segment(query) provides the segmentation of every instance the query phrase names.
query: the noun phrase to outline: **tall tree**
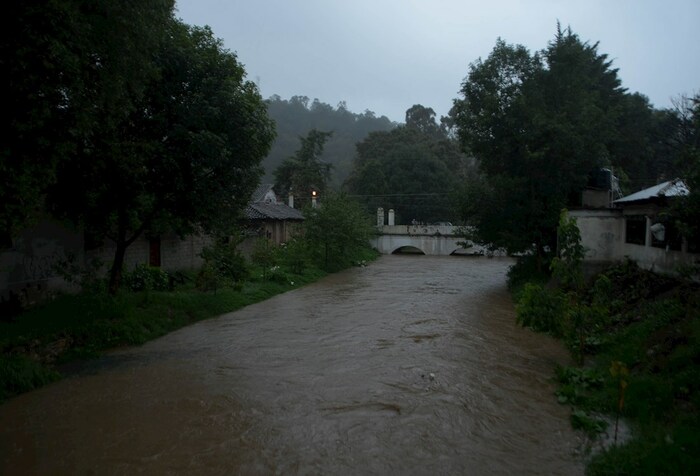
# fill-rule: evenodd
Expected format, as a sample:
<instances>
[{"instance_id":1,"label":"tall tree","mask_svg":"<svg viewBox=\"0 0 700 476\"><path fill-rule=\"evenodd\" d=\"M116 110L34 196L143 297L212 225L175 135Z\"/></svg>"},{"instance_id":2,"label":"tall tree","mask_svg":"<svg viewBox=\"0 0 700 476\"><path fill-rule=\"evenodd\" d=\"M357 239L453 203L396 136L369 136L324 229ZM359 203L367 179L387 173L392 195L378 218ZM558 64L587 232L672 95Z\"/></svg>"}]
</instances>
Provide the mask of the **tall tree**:
<instances>
[{"instance_id":1,"label":"tall tree","mask_svg":"<svg viewBox=\"0 0 700 476\"><path fill-rule=\"evenodd\" d=\"M319 193L325 192L330 178L331 164L321 160L325 143L332 136L332 132L325 132L312 129L307 136L299 138L301 144L295 155L285 160L275 171L275 188L277 192L283 194L290 191L303 200L311 196L312 191Z\"/></svg>"},{"instance_id":2,"label":"tall tree","mask_svg":"<svg viewBox=\"0 0 700 476\"><path fill-rule=\"evenodd\" d=\"M131 113L148 82L154 78L156 71L152 64L152 57L162 38L173 8L173 0L147 0L140 2L125 0L63 0L45 1L13 2L6 7L6 16L13 19L3 27L0 45L0 76L3 111L0 115L4 138L0 147L0 174L3 178L3 185L0 189L0 235L10 236L31 222L43 209L47 186L55 183L57 167L74 160L79 150L88 146L103 134L103 130L121 121Z\"/></svg>"},{"instance_id":3,"label":"tall tree","mask_svg":"<svg viewBox=\"0 0 700 476\"><path fill-rule=\"evenodd\" d=\"M683 234L692 250L696 252L700 249L700 93L693 98L683 97L677 100L676 111L679 122L677 137L679 152L678 165L683 178L689 189L690 193L676 202L674 211Z\"/></svg>"},{"instance_id":4,"label":"tall tree","mask_svg":"<svg viewBox=\"0 0 700 476\"><path fill-rule=\"evenodd\" d=\"M234 55L224 49L208 28L190 27L172 19L167 24L167 35L153 56L158 75L135 102L136 106L124 120L112 122L101 128L101 134L83 148L79 159L59 169L59 181L52 194L58 211L79 222L96 238L108 237L117 245L110 276L110 291L118 290L126 250L140 235L174 231L182 234L195 231L226 233L256 186L261 173L260 162L267 152L274 135L274 125L267 117L265 105L255 85L245 79L245 72Z\"/></svg>"},{"instance_id":5,"label":"tall tree","mask_svg":"<svg viewBox=\"0 0 700 476\"><path fill-rule=\"evenodd\" d=\"M540 54L530 54L524 47L508 45L500 39L487 59L474 62L462 86L463 99L455 101L460 138L464 146L474 153L488 182L480 191L490 195L478 198L490 206L477 209L466 207L473 215L467 218L477 227L479 241L514 251L524 251L533 248L540 257L547 246L554 248L559 211L584 187L588 175L596 166L610 163L609 146L616 136L616 123L623 93L617 73L605 55L598 53L597 46L582 42L573 32L558 28L555 38Z\"/></svg>"},{"instance_id":6,"label":"tall tree","mask_svg":"<svg viewBox=\"0 0 700 476\"><path fill-rule=\"evenodd\" d=\"M331 192L324 197L322 206L315 208L308 208L305 213L304 230L303 238L307 245L313 258L321 268L331 272L350 266L351 261L361 255L363 250L368 249L368 241L373 231L370 215L356 202L350 199L345 194L336 194Z\"/></svg>"},{"instance_id":7,"label":"tall tree","mask_svg":"<svg viewBox=\"0 0 700 476\"><path fill-rule=\"evenodd\" d=\"M435 111L431 108L417 104L414 105L406 111L405 116L406 127L410 128L414 128L422 132L427 135L437 138L444 138L443 133L436 121L436 116Z\"/></svg>"},{"instance_id":8,"label":"tall tree","mask_svg":"<svg viewBox=\"0 0 700 476\"><path fill-rule=\"evenodd\" d=\"M436 221L451 220L453 216L448 194L468 169L468 159L459 150L458 144L441 134L434 120L432 109L417 105L407 111L407 125L398 127L388 132L374 132L357 145L357 152L351 174L343 186L351 194L360 196L361 200L370 211L378 207L393 208L401 221ZM414 116L421 117L428 121L413 120ZM426 125L421 127L416 124Z\"/></svg>"}]
</instances>

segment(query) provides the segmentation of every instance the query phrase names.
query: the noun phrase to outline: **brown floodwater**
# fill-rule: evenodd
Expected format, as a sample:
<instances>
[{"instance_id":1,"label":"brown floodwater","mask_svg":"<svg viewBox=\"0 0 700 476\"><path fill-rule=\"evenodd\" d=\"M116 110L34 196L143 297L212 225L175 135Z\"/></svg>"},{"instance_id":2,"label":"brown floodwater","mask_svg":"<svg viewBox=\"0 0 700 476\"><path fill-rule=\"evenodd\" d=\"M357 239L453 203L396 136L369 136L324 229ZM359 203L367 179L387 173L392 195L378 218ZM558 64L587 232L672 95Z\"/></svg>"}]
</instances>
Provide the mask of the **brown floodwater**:
<instances>
[{"instance_id":1,"label":"brown floodwater","mask_svg":"<svg viewBox=\"0 0 700 476\"><path fill-rule=\"evenodd\" d=\"M368 266L331 275L318 282L233 313L192 325L139 347L115 351L89 364L82 373L0 404L0 475L48 474L460 474L471 475L522 474L583 475L583 463L574 455L578 442L568 420L569 409L556 403L552 378L554 364L568 361L566 352L557 341L516 326L512 302L504 285L509 259L408 256L385 256Z\"/></svg>"}]
</instances>

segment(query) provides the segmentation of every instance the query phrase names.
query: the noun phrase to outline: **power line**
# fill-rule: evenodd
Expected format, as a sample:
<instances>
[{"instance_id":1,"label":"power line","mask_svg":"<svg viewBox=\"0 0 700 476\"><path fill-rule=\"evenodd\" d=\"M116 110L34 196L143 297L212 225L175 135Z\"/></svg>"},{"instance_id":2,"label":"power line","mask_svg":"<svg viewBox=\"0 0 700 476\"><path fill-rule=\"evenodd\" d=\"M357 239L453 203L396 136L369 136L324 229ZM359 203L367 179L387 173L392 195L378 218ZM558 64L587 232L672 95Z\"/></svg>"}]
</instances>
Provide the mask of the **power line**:
<instances>
[{"instance_id":1,"label":"power line","mask_svg":"<svg viewBox=\"0 0 700 476\"><path fill-rule=\"evenodd\" d=\"M446 196L451 195L448 193L414 193L410 194L358 194L346 195L349 197L369 197L373 198L396 197L419 197L442 196Z\"/></svg>"}]
</instances>

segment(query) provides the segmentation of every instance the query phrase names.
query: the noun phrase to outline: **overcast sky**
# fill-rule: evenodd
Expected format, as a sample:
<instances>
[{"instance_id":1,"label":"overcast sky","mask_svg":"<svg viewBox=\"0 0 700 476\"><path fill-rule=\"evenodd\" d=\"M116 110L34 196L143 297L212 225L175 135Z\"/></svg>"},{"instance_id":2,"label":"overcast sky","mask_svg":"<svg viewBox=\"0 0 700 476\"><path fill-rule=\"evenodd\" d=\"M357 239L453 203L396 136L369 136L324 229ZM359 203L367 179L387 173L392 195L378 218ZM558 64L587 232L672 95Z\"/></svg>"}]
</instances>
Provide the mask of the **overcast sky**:
<instances>
[{"instance_id":1,"label":"overcast sky","mask_svg":"<svg viewBox=\"0 0 700 476\"><path fill-rule=\"evenodd\" d=\"M624 87L647 96L656 108L671 107L670 99L683 93L689 95L700 92L700 0L408 0L177 0L177 16L191 25L208 25L244 65L250 79L258 83L264 99L276 93L286 100L294 95L303 95L335 106L345 100L349 110L359 113L368 109L402 123L406 110L416 103L433 108L439 116L448 112L472 61L487 57L499 36L509 43L522 44L532 51L543 49L554 36L557 20L591 43L599 42L599 53L606 53L614 62Z\"/></svg>"}]
</instances>

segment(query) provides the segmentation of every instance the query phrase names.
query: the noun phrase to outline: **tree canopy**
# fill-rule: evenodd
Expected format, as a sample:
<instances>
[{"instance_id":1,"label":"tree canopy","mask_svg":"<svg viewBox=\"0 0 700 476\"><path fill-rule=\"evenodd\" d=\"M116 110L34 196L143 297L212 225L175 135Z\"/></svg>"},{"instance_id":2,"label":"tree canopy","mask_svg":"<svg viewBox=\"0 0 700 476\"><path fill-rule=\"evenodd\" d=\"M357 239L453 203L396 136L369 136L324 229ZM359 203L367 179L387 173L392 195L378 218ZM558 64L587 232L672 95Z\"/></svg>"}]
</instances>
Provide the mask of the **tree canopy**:
<instances>
[{"instance_id":1,"label":"tree canopy","mask_svg":"<svg viewBox=\"0 0 700 476\"><path fill-rule=\"evenodd\" d=\"M12 19L3 29L0 44L0 64L4 112L0 114L4 138L0 147L0 174L3 178L3 185L0 189L0 233L11 236L34 220L44 209L47 185L56 183L58 167L74 160L79 150L91 147L108 130L124 120L134 109L145 88L158 74L151 57L164 39L165 27L173 11L173 0L151 0L135 2L125 0L99 1L61 0L50 2L14 2L8 5L5 15Z\"/></svg>"},{"instance_id":2,"label":"tree canopy","mask_svg":"<svg viewBox=\"0 0 700 476\"><path fill-rule=\"evenodd\" d=\"M300 137L301 146L294 155L285 160L275 171L275 188L278 193L282 194L291 192L300 199L302 204L311 195L312 191L319 193L325 192L330 178L331 164L324 162L320 159L323 153L324 146L327 140L332 136L332 132L325 132L312 129L306 137Z\"/></svg>"},{"instance_id":3,"label":"tree canopy","mask_svg":"<svg viewBox=\"0 0 700 476\"><path fill-rule=\"evenodd\" d=\"M17 217L33 208L45 209L78 223L92 242L110 238L117 245L110 278L110 290L118 289L125 249L140 236L174 231L180 234L203 231L212 234L228 232L262 175L260 164L274 137L274 128L256 86L245 78L245 70L208 28L189 27L174 18L172 1L151 0L143 2L66 0L51 3L47 13L32 4L20 7L21 31L40 32L48 26L48 38L30 39L10 57L11 87L17 94L16 105L31 108L14 120L5 116L18 133L16 140L3 146L0 169L3 173L18 172L7 193L15 193L0 212L4 229L12 231L20 222ZM47 47L50 60L46 63L32 59L43 54L42 47ZM30 73L32 83L26 87L21 84L23 73ZM52 80L44 84L42 78L47 74ZM25 147L35 141L41 148Z\"/></svg>"},{"instance_id":4,"label":"tree canopy","mask_svg":"<svg viewBox=\"0 0 700 476\"><path fill-rule=\"evenodd\" d=\"M616 163L612 153L615 140L619 140L618 126L625 95L617 75L606 55L598 53L597 46L583 42L570 30L558 29L555 37L543 51L533 54L521 46L508 45L500 39L487 59L474 62L462 86L463 98L455 101L459 137L464 147L472 151L478 160L483 179L467 186L464 192L466 218L477 227L479 241L514 251L524 251L534 247L540 255L547 246L554 247L559 213L583 188L591 171L596 167Z\"/></svg>"},{"instance_id":5,"label":"tree canopy","mask_svg":"<svg viewBox=\"0 0 700 476\"><path fill-rule=\"evenodd\" d=\"M436 122L433 109L415 105L407 111L407 124L386 132L374 132L357 145L357 151L351 174L343 186L349 194L354 195L371 211L379 207L395 209L399 221L438 221L451 220L453 216L449 193L464 175L469 167L469 160L460 150L456 142L448 138Z\"/></svg>"}]
</instances>

